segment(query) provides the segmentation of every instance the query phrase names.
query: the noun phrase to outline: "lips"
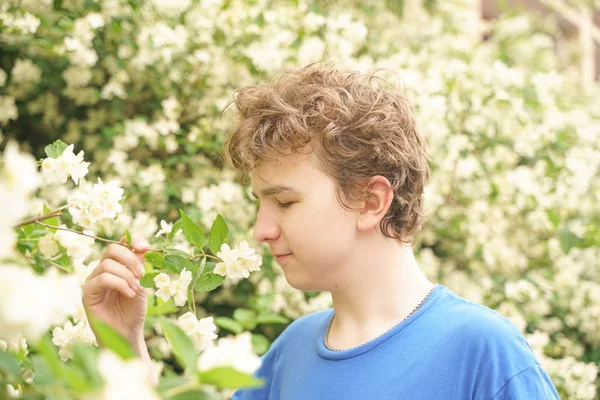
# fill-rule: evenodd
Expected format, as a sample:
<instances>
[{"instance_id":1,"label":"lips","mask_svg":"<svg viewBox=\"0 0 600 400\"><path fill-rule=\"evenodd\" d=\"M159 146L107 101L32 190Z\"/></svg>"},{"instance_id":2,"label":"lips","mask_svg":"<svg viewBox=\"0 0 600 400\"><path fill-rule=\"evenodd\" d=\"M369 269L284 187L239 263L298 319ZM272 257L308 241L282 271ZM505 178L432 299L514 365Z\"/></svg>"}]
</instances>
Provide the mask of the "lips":
<instances>
[{"instance_id":1,"label":"lips","mask_svg":"<svg viewBox=\"0 0 600 400\"><path fill-rule=\"evenodd\" d=\"M286 254L284 254L276 255L276 260L279 264L280 263L288 259L292 254L290 253Z\"/></svg>"}]
</instances>

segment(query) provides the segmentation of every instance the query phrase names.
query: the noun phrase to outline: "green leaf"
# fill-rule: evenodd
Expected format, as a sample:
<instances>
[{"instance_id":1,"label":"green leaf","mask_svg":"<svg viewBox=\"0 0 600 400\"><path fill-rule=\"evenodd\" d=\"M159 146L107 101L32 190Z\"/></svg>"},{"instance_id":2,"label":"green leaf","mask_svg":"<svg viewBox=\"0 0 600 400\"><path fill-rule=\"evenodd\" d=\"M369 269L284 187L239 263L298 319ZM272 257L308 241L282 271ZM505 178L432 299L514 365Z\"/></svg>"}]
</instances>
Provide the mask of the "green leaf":
<instances>
[{"instance_id":1,"label":"green leaf","mask_svg":"<svg viewBox=\"0 0 600 400\"><path fill-rule=\"evenodd\" d=\"M249 309L237 308L233 314L233 318L242 325L245 329L250 330L254 329L257 323L256 320L257 316L255 311Z\"/></svg>"},{"instance_id":2,"label":"green leaf","mask_svg":"<svg viewBox=\"0 0 600 400\"><path fill-rule=\"evenodd\" d=\"M90 324L94 331L98 340L99 344L111 350L121 357L124 360L128 360L137 357L129 342L113 328L96 317L92 315L89 319Z\"/></svg>"},{"instance_id":3,"label":"green leaf","mask_svg":"<svg viewBox=\"0 0 600 400\"><path fill-rule=\"evenodd\" d=\"M127 229L124 234L126 241L127 246L129 247L131 246L131 242L132 238L131 239L131 234Z\"/></svg>"},{"instance_id":4,"label":"green leaf","mask_svg":"<svg viewBox=\"0 0 600 400\"><path fill-rule=\"evenodd\" d=\"M149 305L147 312L148 317L175 313L180 309L176 306L175 306L171 300L164 302L161 298L156 297L157 305Z\"/></svg>"},{"instance_id":5,"label":"green leaf","mask_svg":"<svg viewBox=\"0 0 600 400\"><path fill-rule=\"evenodd\" d=\"M217 317L215 318L214 319L214 323L219 327L227 330L235 334L239 334L240 333L244 330L241 324L234 320L230 318L226 317Z\"/></svg>"},{"instance_id":6,"label":"green leaf","mask_svg":"<svg viewBox=\"0 0 600 400\"><path fill-rule=\"evenodd\" d=\"M57 217L53 217L43 221L45 224L57 227L58 225L59 227L58 219ZM43 210L43 215L51 213L51 211L44 203ZM47 228L52 232L56 232L56 229Z\"/></svg>"},{"instance_id":7,"label":"green leaf","mask_svg":"<svg viewBox=\"0 0 600 400\"><path fill-rule=\"evenodd\" d=\"M191 389L184 392L178 393L173 396L169 397L168 396L168 400L222 400L223 398L214 393L207 392L203 389Z\"/></svg>"},{"instance_id":8,"label":"green leaf","mask_svg":"<svg viewBox=\"0 0 600 400\"><path fill-rule=\"evenodd\" d=\"M140 285L145 288L153 288L155 287L154 278L159 275L162 271L154 271L144 274L140 279Z\"/></svg>"},{"instance_id":9,"label":"green leaf","mask_svg":"<svg viewBox=\"0 0 600 400\"><path fill-rule=\"evenodd\" d=\"M98 388L102 386L102 379L97 368L97 364L99 355L99 348L89 345L85 345L81 343L73 343L73 362L78 369L84 371L90 383L94 388Z\"/></svg>"},{"instance_id":10,"label":"green leaf","mask_svg":"<svg viewBox=\"0 0 600 400\"><path fill-rule=\"evenodd\" d=\"M261 313L257 318L257 320L256 320L258 324L286 324L290 322L291 321L287 318L283 316L275 314L269 313Z\"/></svg>"},{"instance_id":11,"label":"green leaf","mask_svg":"<svg viewBox=\"0 0 600 400\"><path fill-rule=\"evenodd\" d=\"M197 352L191 340L183 331L179 326L163 318L160 323L166 338L173 350L173 352L178 361L184 368L195 371L197 367Z\"/></svg>"},{"instance_id":12,"label":"green leaf","mask_svg":"<svg viewBox=\"0 0 600 400\"><path fill-rule=\"evenodd\" d=\"M37 385L49 385L56 381L56 378L46 360L41 356L41 355L37 354L32 356L31 357L33 368L34 373L35 371L34 382Z\"/></svg>"},{"instance_id":13,"label":"green leaf","mask_svg":"<svg viewBox=\"0 0 600 400\"><path fill-rule=\"evenodd\" d=\"M222 284L225 278L224 276L219 275L212 272L207 272L202 275L196 282L194 290L202 292L206 292L214 290Z\"/></svg>"},{"instance_id":14,"label":"green leaf","mask_svg":"<svg viewBox=\"0 0 600 400\"><path fill-rule=\"evenodd\" d=\"M144 254L145 259L152 264L155 268L160 269L164 269L165 265L165 259L161 253L157 252L148 252Z\"/></svg>"},{"instance_id":15,"label":"green leaf","mask_svg":"<svg viewBox=\"0 0 600 400\"><path fill-rule=\"evenodd\" d=\"M559 234L559 241L562 249L565 254L568 254L571 248L575 247L581 242L580 238L568 230L562 230Z\"/></svg>"},{"instance_id":16,"label":"green leaf","mask_svg":"<svg viewBox=\"0 0 600 400\"><path fill-rule=\"evenodd\" d=\"M176 273L180 273L185 267L189 271L193 271L196 267L190 260L185 257L178 255L167 255L165 259L166 263L165 264L165 269L171 272Z\"/></svg>"},{"instance_id":17,"label":"green leaf","mask_svg":"<svg viewBox=\"0 0 600 400\"><path fill-rule=\"evenodd\" d=\"M202 248L204 244L204 233L200 227L192 221L188 215L181 209L180 210L181 220L184 233L189 243L199 248Z\"/></svg>"},{"instance_id":18,"label":"green leaf","mask_svg":"<svg viewBox=\"0 0 600 400\"><path fill-rule=\"evenodd\" d=\"M21 374L21 370L19 362L16 357L14 357L11 353L7 352L0 352L0 372L4 373L0 375L1 376L4 374L8 376L9 381L13 381L17 379Z\"/></svg>"},{"instance_id":19,"label":"green leaf","mask_svg":"<svg viewBox=\"0 0 600 400\"><path fill-rule=\"evenodd\" d=\"M167 255L177 255L186 258L188 257L188 253L178 249L169 248L164 250L165 251Z\"/></svg>"},{"instance_id":20,"label":"green leaf","mask_svg":"<svg viewBox=\"0 0 600 400\"><path fill-rule=\"evenodd\" d=\"M67 147L69 146L61 140L60 139L49 145L47 145L44 150L47 156L48 157L55 158L59 158Z\"/></svg>"},{"instance_id":21,"label":"green leaf","mask_svg":"<svg viewBox=\"0 0 600 400\"><path fill-rule=\"evenodd\" d=\"M217 215L217 216L211 228L209 236L209 247L212 253L216 255L220 250L222 244L226 242L229 230L225 221L221 215Z\"/></svg>"},{"instance_id":22,"label":"green leaf","mask_svg":"<svg viewBox=\"0 0 600 400\"><path fill-rule=\"evenodd\" d=\"M181 219L178 219L173 225L171 232L168 237L170 242L173 239L177 233L179 231L182 229L182 225L183 223Z\"/></svg>"},{"instance_id":23,"label":"green leaf","mask_svg":"<svg viewBox=\"0 0 600 400\"><path fill-rule=\"evenodd\" d=\"M561 219L559 213L558 214L557 210L551 209L546 209L546 213L549 219L552 223L554 228L557 228L560 223Z\"/></svg>"},{"instance_id":24,"label":"green leaf","mask_svg":"<svg viewBox=\"0 0 600 400\"><path fill-rule=\"evenodd\" d=\"M199 378L203 384L211 384L216 386L221 389L229 388L234 389L249 387L261 387L264 383L264 381L242 372L238 371L231 367L217 367L207 371L199 372Z\"/></svg>"},{"instance_id":25,"label":"green leaf","mask_svg":"<svg viewBox=\"0 0 600 400\"><path fill-rule=\"evenodd\" d=\"M258 334L252 334L252 342L253 350L256 354L261 355L267 352L270 346L270 342L269 341L264 335Z\"/></svg>"},{"instance_id":26,"label":"green leaf","mask_svg":"<svg viewBox=\"0 0 600 400\"><path fill-rule=\"evenodd\" d=\"M63 378L71 388L79 392L84 392L90 390L90 385L82 371L72 366L72 364L64 364L59 358L56 348L52 343L50 338L48 336L44 336L37 344L37 350L45 359L54 375Z\"/></svg>"},{"instance_id":27,"label":"green leaf","mask_svg":"<svg viewBox=\"0 0 600 400\"><path fill-rule=\"evenodd\" d=\"M187 385L190 383L190 379L188 377L177 375L172 376L161 376L159 379L159 383L156 389L159 394L163 394L167 391L173 388L180 386Z\"/></svg>"}]
</instances>

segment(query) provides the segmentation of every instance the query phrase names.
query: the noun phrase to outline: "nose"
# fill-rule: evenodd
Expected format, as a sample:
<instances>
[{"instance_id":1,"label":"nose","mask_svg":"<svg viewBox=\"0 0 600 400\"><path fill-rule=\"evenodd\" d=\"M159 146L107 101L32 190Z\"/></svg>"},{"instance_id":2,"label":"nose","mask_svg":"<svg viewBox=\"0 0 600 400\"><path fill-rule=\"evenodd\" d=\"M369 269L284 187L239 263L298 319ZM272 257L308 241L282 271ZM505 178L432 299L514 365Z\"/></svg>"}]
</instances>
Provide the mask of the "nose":
<instances>
[{"instance_id":1,"label":"nose","mask_svg":"<svg viewBox=\"0 0 600 400\"><path fill-rule=\"evenodd\" d=\"M259 207L258 213L254 229L253 236L256 241L261 242L266 242L270 240L277 240L281 234L280 228L274 215L265 207Z\"/></svg>"}]
</instances>

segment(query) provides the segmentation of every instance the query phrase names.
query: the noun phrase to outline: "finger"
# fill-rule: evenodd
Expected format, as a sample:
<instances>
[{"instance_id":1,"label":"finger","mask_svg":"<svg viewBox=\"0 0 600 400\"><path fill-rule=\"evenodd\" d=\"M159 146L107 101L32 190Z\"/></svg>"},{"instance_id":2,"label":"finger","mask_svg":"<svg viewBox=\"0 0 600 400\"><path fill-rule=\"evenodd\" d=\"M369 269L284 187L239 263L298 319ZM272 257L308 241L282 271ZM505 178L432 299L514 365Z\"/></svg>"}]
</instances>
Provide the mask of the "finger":
<instances>
[{"instance_id":1,"label":"finger","mask_svg":"<svg viewBox=\"0 0 600 400\"><path fill-rule=\"evenodd\" d=\"M126 280L116 275L105 272L98 275L86 283L84 292L91 296L99 294L106 290L114 290L127 297L132 298L136 296L136 292L131 288Z\"/></svg>"},{"instance_id":2,"label":"finger","mask_svg":"<svg viewBox=\"0 0 600 400\"><path fill-rule=\"evenodd\" d=\"M138 235L133 235L132 238L131 246L137 254L138 253L143 253L147 251L149 247L149 245L147 241L142 237Z\"/></svg>"},{"instance_id":3,"label":"finger","mask_svg":"<svg viewBox=\"0 0 600 400\"><path fill-rule=\"evenodd\" d=\"M101 262L92 272L88 278L90 280L103 273L107 273L115 275L127 281L129 285L134 291L138 291L143 290L138 280L134 274L127 267L113 259L106 259Z\"/></svg>"},{"instance_id":4,"label":"finger","mask_svg":"<svg viewBox=\"0 0 600 400\"><path fill-rule=\"evenodd\" d=\"M124 246L117 244L112 244L108 246L108 247L103 256L101 261L108 259L112 259L124 265L138 278L139 278L145 273L145 269L140 259L130 250Z\"/></svg>"},{"instance_id":5,"label":"finger","mask_svg":"<svg viewBox=\"0 0 600 400\"><path fill-rule=\"evenodd\" d=\"M134 235L133 234L132 239L131 247L138 259L142 264L142 266L145 261L144 254L146 253L149 248L149 243L142 237L138 235Z\"/></svg>"}]
</instances>

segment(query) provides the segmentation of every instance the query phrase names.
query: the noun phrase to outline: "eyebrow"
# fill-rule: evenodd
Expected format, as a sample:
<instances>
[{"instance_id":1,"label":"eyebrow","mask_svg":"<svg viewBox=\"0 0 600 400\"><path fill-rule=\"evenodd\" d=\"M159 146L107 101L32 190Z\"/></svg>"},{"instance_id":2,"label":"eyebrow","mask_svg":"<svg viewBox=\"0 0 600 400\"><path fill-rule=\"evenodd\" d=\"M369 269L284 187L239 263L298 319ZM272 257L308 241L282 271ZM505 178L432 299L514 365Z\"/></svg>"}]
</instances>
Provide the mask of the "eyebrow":
<instances>
[{"instance_id":1,"label":"eyebrow","mask_svg":"<svg viewBox=\"0 0 600 400\"><path fill-rule=\"evenodd\" d=\"M261 194L266 197L286 192L296 193L300 193L293 188L283 185L276 185L269 187L265 188L260 191ZM252 195L256 198L258 198L258 196L252 191Z\"/></svg>"}]
</instances>

